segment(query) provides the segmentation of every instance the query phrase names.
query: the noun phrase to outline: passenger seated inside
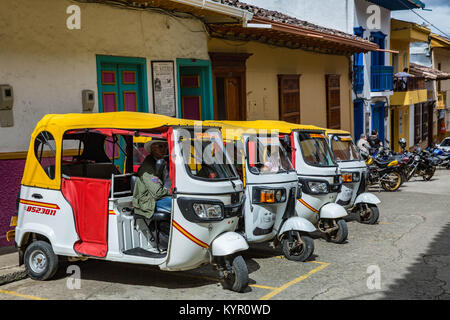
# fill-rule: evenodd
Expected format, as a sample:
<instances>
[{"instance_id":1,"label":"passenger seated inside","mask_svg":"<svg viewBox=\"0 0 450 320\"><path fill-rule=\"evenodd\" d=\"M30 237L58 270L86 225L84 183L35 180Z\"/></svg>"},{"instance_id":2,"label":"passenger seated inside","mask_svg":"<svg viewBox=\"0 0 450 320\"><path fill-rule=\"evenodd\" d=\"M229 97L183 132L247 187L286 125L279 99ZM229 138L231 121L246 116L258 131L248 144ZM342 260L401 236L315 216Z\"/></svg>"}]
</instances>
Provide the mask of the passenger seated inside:
<instances>
[{"instance_id":1,"label":"passenger seated inside","mask_svg":"<svg viewBox=\"0 0 450 320\"><path fill-rule=\"evenodd\" d=\"M167 248L170 229L170 224L172 205L172 200L170 188L171 186L168 169L164 159L164 152L159 152L162 148L152 148L158 152L151 152L146 158L138 171L138 176L134 184L132 204L134 208L135 219L140 218L144 218L145 223L156 240L156 247L160 253L164 252ZM147 149L151 151L150 145L147 145ZM167 181L162 180L161 177L165 177ZM165 188L165 183L169 187Z\"/></svg>"},{"instance_id":2,"label":"passenger seated inside","mask_svg":"<svg viewBox=\"0 0 450 320\"><path fill-rule=\"evenodd\" d=\"M166 160L168 153L168 148L167 141L157 140L152 140L145 143L144 148L148 154L144 160L142 164L137 173L140 178L145 172L150 174L155 175L156 171L156 161L160 159ZM162 180L164 188L171 190L170 189L172 184L169 173L168 166L166 164L160 178Z\"/></svg>"},{"instance_id":3,"label":"passenger seated inside","mask_svg":"<svg viewBox=\"0 0 450 320\"><path fill-rule=\"evenodd\" d=\"M168 154L167 142L159 140L151 140L144 145L144 149L150 154L145 159L138 171L138 178L133 191L133 204L135 213L150 219L155 212L161 212L170 213L172 208L172 198L170 197L171 181L167 163L165 162Z\"/></svg>"}]
</instances>

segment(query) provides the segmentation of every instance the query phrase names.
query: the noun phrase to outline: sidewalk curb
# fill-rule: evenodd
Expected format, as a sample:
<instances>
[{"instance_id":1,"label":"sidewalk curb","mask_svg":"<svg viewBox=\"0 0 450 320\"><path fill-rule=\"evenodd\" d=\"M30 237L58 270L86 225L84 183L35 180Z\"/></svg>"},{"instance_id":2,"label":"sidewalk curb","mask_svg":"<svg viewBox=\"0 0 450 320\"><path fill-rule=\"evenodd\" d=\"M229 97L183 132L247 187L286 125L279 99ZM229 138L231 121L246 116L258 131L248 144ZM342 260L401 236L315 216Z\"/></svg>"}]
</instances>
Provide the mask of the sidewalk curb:
<instances>
[{"instance_id":1,"label":"sidewalk curb","mask_svg":"<svg viewBox=\"0 0 450 320\"><path fill-rule=\"evenodd\" d=\"M13 282L21 280L26 278L27 276L24 266L14 266L16 267L11 267L6 274L1 274L0 277L0 286L3 285Z\"/></svg>"}]
</instances>

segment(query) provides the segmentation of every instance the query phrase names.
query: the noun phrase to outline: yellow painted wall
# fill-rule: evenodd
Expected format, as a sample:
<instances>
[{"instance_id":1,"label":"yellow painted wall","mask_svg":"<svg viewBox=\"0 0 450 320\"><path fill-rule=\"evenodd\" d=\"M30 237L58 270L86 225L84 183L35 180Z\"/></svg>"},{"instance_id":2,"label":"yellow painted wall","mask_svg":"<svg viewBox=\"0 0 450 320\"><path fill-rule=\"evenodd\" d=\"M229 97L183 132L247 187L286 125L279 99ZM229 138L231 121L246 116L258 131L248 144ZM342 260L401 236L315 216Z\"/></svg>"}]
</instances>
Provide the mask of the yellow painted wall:
<instances>
[{"instance_id":1,"label":"yellow painted wall","mask_svg":"<svg viewBox=\"0 0 450 320\"><path fill-rule=\"evenodd\" d=\"M390 48L392 50L394 50L399 51L398 56L398 65L397 70L394 70L394 74L403 71L404 68L407 67L409 68L409 43L410 42L396 39L391 39ZM394 54L391 54L391 65L394 65L394 60L393 58Z\"/></svg>"},{"instance_id":2,"label":"yellow painted wall","mask_svg":"<svg viewBox=\"0 0 450 320\"><path fill-rule=\"evenodd\" d=\"M394 92L390 99L390 104L393 105L408 105L420 103L428 101L427 100L427 92L426 88L421 90L406 91L398 92Z\"/></svg>"},{"instance_id":3,"label":"yellow painted wall","mask_svg":"<svg viewBox=\"0 0 450 320\"><path fill-rule=\"evenodd\" d=\"M229 52L252 53L253 55L249 57L246 64L247 114L247 120L265 119L279 120L278 87L277 74L301 74L300 80L301 118L302 124L318 125L322 127L326 127L326 91L325 74L340 74L341 124L341 129L353 132L353 110L351 100L351 83L349 79L349 60L346 56L329 55L277 47L255 42L242 42L217 39L210 39L208 43L208 51L213 52Z\"/></svg>"},{"instance_id":4,"label":"yellow painted wall","mask_svg":"<svg viewBox=\"0 0 450 320\"><path fill-rule=\"evenodd\" d=\"M409 106L403 106L399 107L395 107L394 112L394 135L392 143L395 152L400 152L401 150L400 146L399 146L398 142L400 138L405 138L407 142L407 147L409 144L409 122L410 116L409 111Z\"/></svg>"}]
</instances>

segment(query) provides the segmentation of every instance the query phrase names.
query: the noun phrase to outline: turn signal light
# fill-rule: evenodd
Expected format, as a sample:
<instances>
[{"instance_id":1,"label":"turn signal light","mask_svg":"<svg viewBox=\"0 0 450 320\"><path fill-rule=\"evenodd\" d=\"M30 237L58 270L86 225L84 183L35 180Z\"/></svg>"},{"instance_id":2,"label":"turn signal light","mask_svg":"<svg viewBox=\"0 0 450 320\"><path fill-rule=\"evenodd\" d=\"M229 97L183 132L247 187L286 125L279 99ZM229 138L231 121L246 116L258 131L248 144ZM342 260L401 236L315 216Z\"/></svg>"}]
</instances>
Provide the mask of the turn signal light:
<instances>
[{"instance_id":1,"label":"turn signal light","mask_svg":"<svg viewBox=\"0 0 450 320\"><path fill-rule=\"evenodd\" d=\"M346 182L352 182L353 178L352 180L352 174L343 174L342 176L344 184Z\"/></svg>"},{"instance_id":2,"label":"turn signal light","mask_svg":"<svg viewBox=\"0 0 450 320\"><path fill-rule=\"evenodd\" d=\"M273 190L261 190L260 195L260 202L265 203L274 203L275 201L275 191Z\"/></svg>"},{"instance_id":3,"label":"turn signal light","mask_svg":"<svg viewBox=\"0 0 450 320\"><path fill-rule=\"evenodd\" d=\"M10 227L15 227L17 226L17 222L18 216L12 216L10 222Z\"/></svg>"}]
</instances>

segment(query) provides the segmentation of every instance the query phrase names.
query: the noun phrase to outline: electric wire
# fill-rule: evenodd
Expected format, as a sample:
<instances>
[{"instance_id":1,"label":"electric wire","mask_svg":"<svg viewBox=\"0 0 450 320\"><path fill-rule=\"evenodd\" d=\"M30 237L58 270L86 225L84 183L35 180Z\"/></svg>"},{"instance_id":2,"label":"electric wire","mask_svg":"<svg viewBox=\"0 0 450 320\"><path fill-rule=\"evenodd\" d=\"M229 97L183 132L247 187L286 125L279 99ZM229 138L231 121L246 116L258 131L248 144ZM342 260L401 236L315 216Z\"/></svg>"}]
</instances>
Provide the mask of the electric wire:
<instances>
[{"instance_id":1,"label":"electric wire","mask_svg":"<svg viewBox=\"0 0 450 320\"><path fill-rule=\"evenodd\" d=\"M447 37L450 38L450 36L446 33L437 27L433 24L418 13L414 11L414 10L410 8L405 4L404 0L399 0L399 1L403 6L411 11L422 19L431 26L438 30L440 32Z\"/></svg>"}]
</instances>

